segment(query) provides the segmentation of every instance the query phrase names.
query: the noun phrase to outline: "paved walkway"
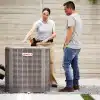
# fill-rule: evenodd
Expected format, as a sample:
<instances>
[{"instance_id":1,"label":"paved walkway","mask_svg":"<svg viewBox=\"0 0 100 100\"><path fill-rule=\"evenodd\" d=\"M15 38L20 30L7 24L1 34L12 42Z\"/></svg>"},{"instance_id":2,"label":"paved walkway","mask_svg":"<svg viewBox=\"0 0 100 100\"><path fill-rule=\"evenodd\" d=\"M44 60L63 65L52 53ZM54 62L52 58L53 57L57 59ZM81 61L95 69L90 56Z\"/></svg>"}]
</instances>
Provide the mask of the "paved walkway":
<instances>
[{"instance_id":1,"label":"paved walkway","mask_svg":"<svg viewBox=\"0 0 100 100\"><path fill-rule=\"evenodd\" d=\"M47 94L42 93L38 94L40 93L36 94L33 93L27 94L28 93L24 94L26 93L12 94L8 94L4 92L4 79L3 82L1 79L0 82L0 94L1 92L0 96L0 100L34 100L32 99L37 100L41 100L39 99L48 100L62 100L60 99L69 100L84 100L81 95L82 94L90 94L93 99L96 100L100 100L100 79L97 78L93 79L82 79L80 80L80 84L81 86L79 91L77 91L70 93L59 93L58 91L59 89L64 87L65 85L65 83L64 78L57 78L58 82L58 86L59 85L57 89L52 88L50 92L46 93ZM87 98L86 100L88 100Z\"/></svg>"},{"instance_id":2,"label":"paved walkway","mask_svg":"<svg viewBox=\"0 0 100 100\"><path fill-rule=\"evenodd\" d=\"M64 95L64 94L59 95L55 94L57 95L49 94L51 95L45 94L2 94L4 95L0 95L0 98L3 98L0 100L63 100L61 99L66 100L84 100L80 95L76 94L70 95L72 94L68 95Z\"/></svg>"},{"instance_id":3,"label":"paved walkway","mask_svg":"<svg viewBox=\"0 0 100 100\"><path fill-rule=\"evenodd\" d=\"M58 94L60 95L56 94L26 94L23 93L19 94L0 94L0 100L41 100L39 99L44 100L63 100L61 99L66 100L100 100L100 95L89 95L94 99L83 99L83 97L79 94Z\"/></svg>"},{"instance_id":4,"label":"paved walkway","mask_svg":"<svg viewBox=\"0 0 100 100\"><path fill-rule=\"evenodd\" d=\"M100 95L91 95L93 99L94 98L96 100L100 100Z\"/></svg>"}]
</instances>

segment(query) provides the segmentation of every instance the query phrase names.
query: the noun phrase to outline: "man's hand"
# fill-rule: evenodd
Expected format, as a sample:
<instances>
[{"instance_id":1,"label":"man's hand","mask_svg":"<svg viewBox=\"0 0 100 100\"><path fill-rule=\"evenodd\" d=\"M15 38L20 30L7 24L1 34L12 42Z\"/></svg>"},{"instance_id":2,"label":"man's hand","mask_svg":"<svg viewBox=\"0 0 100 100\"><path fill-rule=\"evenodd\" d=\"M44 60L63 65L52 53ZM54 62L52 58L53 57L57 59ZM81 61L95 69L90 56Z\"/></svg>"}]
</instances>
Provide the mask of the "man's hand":
<instances>
[{"instance_id":1,"label":"man's hand","mask_svg":"<svg viewBox=\"0 0 100 100\"><path fill-rule=\"evenodd\" d=\"M63 51L65 47L63 44Z\"/></svg>"},{"instance_id":2,"label":"man's hand","mask_svg":"<svg viewBox=\"0 0 100 100\"><path fill-rule=\"evenodd\" d=\"M68 45L72 37L73 29L73 27L69 27L67 30L65 42L66 47Z\"/></svg>"},{"instance_id":3,"label":"man's hand","mask_svg":"<svg viewBox=\"0 0 100 100\"><path fill-rule=\"evenodd\" d=\"M63 48L64 49L68 46L66 45L68 44L64 43Z\"/></svg>"}]
</instances>

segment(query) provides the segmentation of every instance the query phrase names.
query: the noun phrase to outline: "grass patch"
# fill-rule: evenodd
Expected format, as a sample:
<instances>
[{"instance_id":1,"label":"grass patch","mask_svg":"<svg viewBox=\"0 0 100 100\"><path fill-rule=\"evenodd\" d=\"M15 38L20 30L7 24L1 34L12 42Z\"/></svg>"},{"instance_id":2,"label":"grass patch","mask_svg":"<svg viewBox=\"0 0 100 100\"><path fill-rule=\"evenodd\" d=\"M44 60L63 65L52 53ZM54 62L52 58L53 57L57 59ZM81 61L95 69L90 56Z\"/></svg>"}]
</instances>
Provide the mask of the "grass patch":
<instances>
[{"instance_id":1,"label":"grass patch","mask_svg":"<svg viewBox=\"0 0 100 100\"><path fill-rule=\"evenodd\" d=\"M85 100L95 100L88 94L81 94L82 98Z\"/></svg>"}]
</instances>

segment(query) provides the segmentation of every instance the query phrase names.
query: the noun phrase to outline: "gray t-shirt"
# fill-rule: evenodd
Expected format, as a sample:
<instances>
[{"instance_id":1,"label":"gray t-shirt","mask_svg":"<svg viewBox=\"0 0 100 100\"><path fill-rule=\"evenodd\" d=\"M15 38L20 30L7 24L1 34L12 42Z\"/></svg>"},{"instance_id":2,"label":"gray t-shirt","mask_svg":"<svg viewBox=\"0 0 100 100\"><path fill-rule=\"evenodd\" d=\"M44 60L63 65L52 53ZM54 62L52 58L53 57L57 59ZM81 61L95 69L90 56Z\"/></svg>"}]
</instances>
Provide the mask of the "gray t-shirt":
<instances>
[{"instance_id":1,"label":"gray t-shirt","mask_svg":"<svg viewBox=\"0 0 100 100\"><path fill-rule=\"evenodd\" d=\"M81 47L81 41L80 37L82 32L82 21L79 14L77 13L75 13L73 14L69 16L68 15L67 22L67 28L72 26L73 28L74 26L74 30L72 34L72 37L68 45L69 48L76 49L80 49Z\"/></svg>"},{"instance_id":2,"label":"gray t-shirt","mask_svg":"<svg viewBox=\"0 0 100 100\"><path fill-rule=\"evenodd\" d=\"M48 38L52 35L53 32L55 32L55 22L52 20L48 19L47 23L44 23L42 19L41 19L35 22L35 29L37 33L37 37L35 37L39 40L44 40Z\"/></svg>"}]
</instances>

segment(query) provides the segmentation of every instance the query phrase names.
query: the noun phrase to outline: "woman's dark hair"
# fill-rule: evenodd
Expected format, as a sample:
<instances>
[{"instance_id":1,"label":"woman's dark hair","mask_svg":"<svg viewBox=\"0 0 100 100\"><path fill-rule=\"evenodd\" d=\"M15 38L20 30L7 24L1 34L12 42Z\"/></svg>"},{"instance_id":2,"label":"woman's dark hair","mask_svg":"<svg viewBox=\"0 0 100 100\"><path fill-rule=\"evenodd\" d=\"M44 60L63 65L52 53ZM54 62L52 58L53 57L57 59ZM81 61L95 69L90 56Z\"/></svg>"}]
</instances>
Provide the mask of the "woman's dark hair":
<instances>
[{"instance_id":1,"label":"woman's dark hair","mask_svg":"<svg viewBox=\"0 0 100 100\"><path fill-rule=\"evenodd\" d=\"M49 16L51 12L49 8L44 8L42 11L42 12L47 11L49 12Z\"/></svg>"},{"instance_id":2,"label":"woman's dark hair","mask_svg":"<svg viewBox=\"0 0 100 100\"><path fill-rule=\"evenodd\" d=\"M75 4L71 1L69 1L63 4L63 6L66 6L68 8L73 8L71 9L75 10Z\"/></svg>"}]
</instances>

